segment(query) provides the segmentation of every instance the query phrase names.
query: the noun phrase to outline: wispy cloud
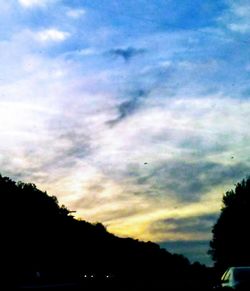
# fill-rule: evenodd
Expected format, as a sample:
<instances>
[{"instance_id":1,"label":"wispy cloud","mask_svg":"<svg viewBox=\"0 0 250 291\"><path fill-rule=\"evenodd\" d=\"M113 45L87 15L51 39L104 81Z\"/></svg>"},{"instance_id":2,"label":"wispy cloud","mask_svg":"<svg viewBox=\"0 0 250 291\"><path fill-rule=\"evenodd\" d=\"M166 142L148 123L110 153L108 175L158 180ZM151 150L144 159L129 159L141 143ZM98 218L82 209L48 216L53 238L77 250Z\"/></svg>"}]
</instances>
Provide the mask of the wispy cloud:
<instances>
[{"instance_id":1,"label":"wispy cloud","mask_svg":"<svg viewBox=\"0 0 250 291\"><path fill-rule=\"evenodd\" d=\"M52 0L18 0L18 1L22 6L26 8L39 7L43 7L50 2L55 2Z\"/></svg>"},{"instance_id":2,"label":"wispy cloud","mask_svg":"<svg viewBox=\"0 0 250 291\"><path fill-rule=\"evenodd\" d=\"M206 214L206 215L184 218L170 218L163 220L158 221L153 224L152 224L151 228L152 232L156 232L157 233L166 231L176 233L192 233L194 237L198 235L209 238L208 234L210 234L212 230L212 227L215 223L218 218L218 214Z\"/></svg>"},{"instance_id":3,"label":"wispy cloud","mask_svg":"<svg viewBox=\"0 0 250 291\"><path fill-rule=\"evenodd\" d=\"M70 35L70 33L68 32L62 31L55 28L51 28L43 30L37 32L35 36L36 39L41 42L51 42L49 41L56 42L61 42L67 39Z\"/></svg>"},{"instance_id":4,"label":"wispy cloud","mask_svg":"<svg viewBox=\"0 0 250 291\"><path fill-rule=\"evenodd\" d=\"M69 9L66 14L67 14L68 17L75 19L77 19L84 16L86 13L87 12L83 9Z\"/></svg>"},{"instance_id":5,"label":"wispy cloud","mask_svg":"<svg viewBox=\"0 0 250 291\"><path fill-rule=\"evenodd\" d=\"M229 1L229 5L228 8L220 19L231 31L242 34L246 34L250 32L249 20L250 14L250 6L248 2L248 1L241 0L241 1L234 2L236 1Z\"/></svg>"},{"instance_id":6,"label":"wispy cloud","mask_svg":"<svg viewBox=\"0 0 250 291\"><path fill-rule=\"evenodd\" d=\"M147 95L149 93L144 90L137 90L130 95L132 95L129 100L122 101L121 103L117 105L117 111L118 115L115 119L111 120L108 121L108 124L112 126L115 125L124 119L135 113L140 107L141 104L142 106L142 101Z\"/></svg>"},{"instance_id":7,"label":"wispy cloud","mask_svg":"<svg viewBox=\"0 0 250 291\"><path fill-rule=\"evenodd\" d=\"M244 34L250 32L250 24L246 23L232 23L227 26L232 30L232 31L242 33Z\"/></svg>"}]
</instances>

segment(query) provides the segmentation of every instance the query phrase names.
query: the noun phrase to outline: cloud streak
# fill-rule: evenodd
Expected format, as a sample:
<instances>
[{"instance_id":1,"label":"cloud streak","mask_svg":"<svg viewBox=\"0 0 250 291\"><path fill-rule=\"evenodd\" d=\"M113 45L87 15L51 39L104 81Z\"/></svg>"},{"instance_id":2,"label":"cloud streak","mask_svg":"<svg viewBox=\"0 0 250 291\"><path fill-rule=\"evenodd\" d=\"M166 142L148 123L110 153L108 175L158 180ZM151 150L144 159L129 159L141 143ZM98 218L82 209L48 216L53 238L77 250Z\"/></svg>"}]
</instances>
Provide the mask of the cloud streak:
<instances>
[{"instance_id":1,"label":"cloud streak","mask_svg":"<svg viewBox=\"0 0 250 291\"><path fill-rule=\"evenodd\" d=\"M139 110L143 100L148 94L149 93L144 90L138 90L133 93L131 98L128 100L121 102L117 107L118 115L115 119L108 121L108 124L112 126L115 125L124 119L128 117L132 114L133 114L138 110Z\"/></svg>"},{"instance_id":2,"label":"cloud streak","mask_svg":"<svg viewBox=\"0 0 250 291\"><path fill-rule=\"evenodd\" d=\"M171 232L184 233L193 233L194 235L199 234L207 236L207 234L211 232L212 228L212 227L215 223L218 217L218 215L214 214L205 214L207 215L196 216L198 217L178 218L171 218L160 221L158 221L152 225L152 231L155 232L159 232L164 231L168 228Z\"/></svg>"}]
</instances>

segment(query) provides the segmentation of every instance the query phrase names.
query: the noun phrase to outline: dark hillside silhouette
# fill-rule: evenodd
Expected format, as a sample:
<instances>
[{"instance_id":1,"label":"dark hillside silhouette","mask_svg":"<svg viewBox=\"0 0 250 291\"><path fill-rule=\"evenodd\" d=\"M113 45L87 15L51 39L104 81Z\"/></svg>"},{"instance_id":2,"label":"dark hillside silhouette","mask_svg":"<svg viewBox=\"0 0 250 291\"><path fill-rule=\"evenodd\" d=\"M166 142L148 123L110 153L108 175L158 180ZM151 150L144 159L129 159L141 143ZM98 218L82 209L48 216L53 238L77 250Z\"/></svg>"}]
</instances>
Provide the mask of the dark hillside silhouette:
<instances>
[{"instance_id":1,"label":"dark hillside silhouette","mask_svg":"<svg viewBox=\"0 0 250 291\"><path fill-rule=\"evenodd\" d=\"M172 282L174 286L186 285L190 281L193 285L197 280L195 274L199 271L205 279L207 274L204 266L197 264L191 265L187 259L181 255L171 254L154 243L150 242L143 242L129 238L119 238L109 233L101 223L91 224L85 221L75 219L65 206L59 206L57 198L39 190L34 184L17 183L6 177L0 175L1 223L1 236L3 244L1 251L1 262L4 267L3 276L7 284L22 281L26 277L32 280L27 274L41 274L46 278L51 277L55 280L77 280L85 274L92 272L96 274L111 274L119 283L124 285L139 282L144 288L153 285L151 289L156 290L157 284L164 286Z\"/></svg>"},{"instance_id":2,"label":"dark hillside silhouette","mask_svg":"<svg viewBox=\"0 0 250 291\"><path fill-rule=\"evenodd\" d=\"M249 225L250 221L250 178L247 178L236 185L234 190L226 192L223 198L223 204L220 216L213 228L213 238L210 244L211 247L210 252L215 263L215 265L221 272L230 266L250 265L250 229Z\"/></svg>"}]
</instances>

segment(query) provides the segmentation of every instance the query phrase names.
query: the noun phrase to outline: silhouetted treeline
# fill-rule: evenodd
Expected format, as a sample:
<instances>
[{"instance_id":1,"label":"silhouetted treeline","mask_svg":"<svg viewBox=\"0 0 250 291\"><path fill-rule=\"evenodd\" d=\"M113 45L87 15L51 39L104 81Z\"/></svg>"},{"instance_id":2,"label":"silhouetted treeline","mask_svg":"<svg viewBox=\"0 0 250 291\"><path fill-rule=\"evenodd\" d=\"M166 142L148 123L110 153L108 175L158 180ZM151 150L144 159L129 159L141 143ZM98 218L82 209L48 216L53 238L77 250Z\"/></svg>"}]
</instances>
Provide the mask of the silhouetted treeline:
<instances>
[{"instance_id":1,"label":"silhouetted treeline","mask_svg":"<svg viewBox=\"0 0 250 291\"><path fill-rule=\"evenodd\" d=\"M129 238L119 238L109 233L101 223L91 224L85 221L75 219L65 206L59 206L57 198L39 190L34 184L27 184L20 182L15 182L8 178L0 175L1 223L1 234L2 246L1 250L2 266L4 266L4 279L13 282L15 278L19 278L30 272L43 272L60 276L64 279L69 278L78 278L84 274L89 272L113 274L120 283L129 284L136 281L141 283L145 287L153 283L152 290L156 290L156 284L180 286L190 284L204 284L208 279L207 268L197 263L192 265L186 258L181 255L172 254L151 242L143 242ZM199 273L199 280L196 278Z\"/></svg>"},{"instance_id":2,"label":"silhouetted treeline","mask_svg":"<svg viewBox=\"0 0 250 291\"><path fill-rule=\"evenodd\" d=\"M223 204L220 216L213 228L213 238L210 244L211 247L210 252L217 268L221 274L227 268L231 266L237 266L250 265L250 230L249 226L250 220L250 178L247 178L236 185L234 190L227 191L223 197Z\"/></svg>"}]
</instances>

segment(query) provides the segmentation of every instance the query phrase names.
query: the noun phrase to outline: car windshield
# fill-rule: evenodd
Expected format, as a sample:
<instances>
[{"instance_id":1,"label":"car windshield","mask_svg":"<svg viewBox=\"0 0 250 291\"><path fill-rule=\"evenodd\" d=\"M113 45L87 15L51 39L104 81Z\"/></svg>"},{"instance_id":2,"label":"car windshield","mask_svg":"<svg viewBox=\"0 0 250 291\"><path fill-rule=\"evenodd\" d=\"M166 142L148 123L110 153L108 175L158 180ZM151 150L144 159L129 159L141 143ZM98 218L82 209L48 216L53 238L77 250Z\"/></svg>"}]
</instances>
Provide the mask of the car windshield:
<instances>
[{"instance_id":1,"label":"car windshield","mask_svg":"<svg viewBox=\"0 0 250 291\"><path fill-rule=\"evenodd\" d=\"M235 279L238 281L250 281L250 266L249 268L245 268L235 269Z\"/></svg>"}]
</instances>

